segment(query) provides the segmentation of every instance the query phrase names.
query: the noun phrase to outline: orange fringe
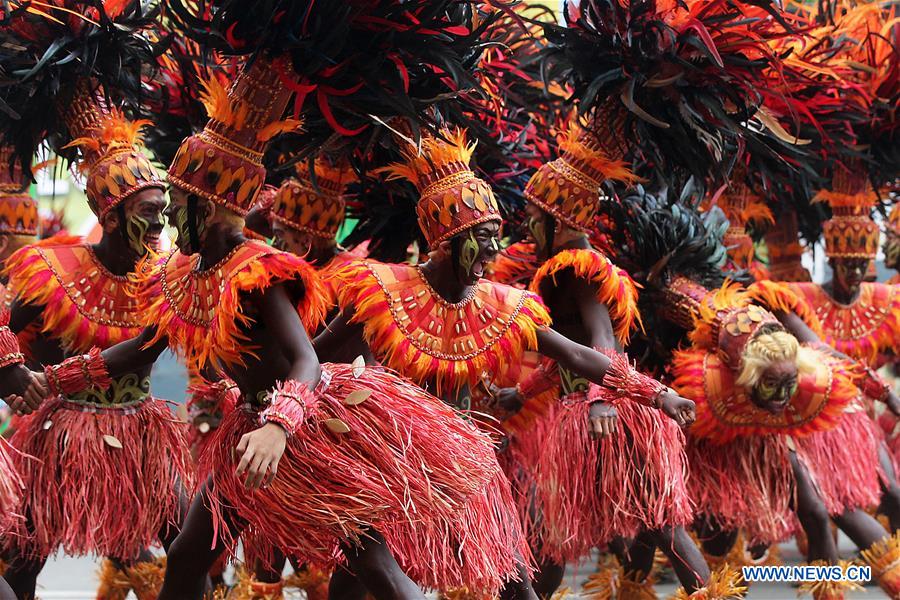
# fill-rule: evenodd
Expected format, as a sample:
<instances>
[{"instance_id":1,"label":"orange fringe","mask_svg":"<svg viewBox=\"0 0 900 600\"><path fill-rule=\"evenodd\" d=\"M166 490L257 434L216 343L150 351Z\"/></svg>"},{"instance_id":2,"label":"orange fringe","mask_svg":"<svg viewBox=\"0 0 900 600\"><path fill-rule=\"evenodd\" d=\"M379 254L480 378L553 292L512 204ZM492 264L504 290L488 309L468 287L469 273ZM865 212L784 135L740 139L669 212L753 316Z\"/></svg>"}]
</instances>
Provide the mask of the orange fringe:
<instances>
[{"instance_id":1,"label":"orange fringe","mask_svg":"<svg viewBox=\"0 0 900 600\"><path fill-rule=\"evenodd\" d=\"M732 281L726 281L722 287L706 296L705 300L697 305L697 311L694 315L694 328L689 334L689 339L693 345L705 348L715 348L718 342L713 335L713 327L720 311L746 306L751 303L747 290L739 284Z\"/></svg>"},{"instance_id":2,"label":"orange fringe","mask_svg":"<svg viewBox=\"0 0 900 600\"><path fill-rule=\"evenodd\" d=\"M519 242L512 244L502 251L488 267L486 278L499 283L516 286L526 286L532 279L539 266L537 260L535 247L534 243Z\"/></svg>"},{"instance_id":3,"label":"orange fringe","mask_svg":"<svg viewBox=\"0 0 900 600\"><path fill-rule=\"evenodd\" d=\"M376 173L388 173L388 181L406 179L420 189L427 184L423 178L440 171L443 166L453 163L460 163L468 165L477 143L467 143L465 129L456 128L452 130L444 130L443 134L446 140L429 136L423 136L419 147L408 144L402 144L402 152L405 162L392 164L376 170Z\"/></svg>"},{"instance_id":4,"label":"orange fringe","mask_svg":"<svg viewBox=\"0 0 900 600\"><path fill-rule=\"evenodd\" d=\"M511 364L517 362L526 350L537 350L537 331L550 326L551 320L546 308L536 296L529 294L524 297L521 309L513 318L509 327L494 343L464 360L456 360L427 354L412 345L394 319L389 300L366 261L353 261L341 266L331 276L338 286L338 302L341 310L355 310L352 322L362 324L366 341L378 359L391 368L416 382L436 381L438 395L444 389L457 389L466 383L475 387L485 372L502 377Z\"/></svg>"},{"instance_id":5,"label":"orange fringe","mask_svg":"<svg viewBox=\"0 0 900 600\"><path fill-rule=\"evenodd\" d=\"M585 132L583 127L578 123L578 119L573 117L568 122L565 130L557 139L558 146L565 159L571 157L576 159L588 165L594 170L602 174L604 179L618 181L628 184L633 184L644 180L634 173L627 162L610 157L601 147L594 143L590 143L592 134ZM585 144L587 140L589 145Z\"/></svg>"},{"instance_id":6,"label":"orange fringe","mask_svg":"<svg viewBox=\"0 0 900 600\"><path fill-rule=\"evenodd\" d=\"M40 252L52 253L56 249L66 250L83 246L86 241L76 236L59 235L41 241L18 250L6 262L5 273L9 278L8 287L20 302L43 306L41 315L43 332L61 340L63 347L70 352L79 353L87 352L93 346L105 348L135 337L140 331L140 327L123 327L102 323L89 317L71 298L66 292L66 284L75 282L83 273L76 268L64 273L55 273ZM110 285L110 293L126 294L126 285L117 285L114 291ZM85 269L97 270L96 264L84 264ZM126 299L118 304L127 306L131 299ZM123 314L120 318L124 321L133 315Z\"/></svg>"},{"instance_id":7,"label":"orange fringe","mask_svg":"<svg viewBox=\"0 0 900 600\"><path fill-rule=\"evenodd\" d=\"M530 286L532 292L539 293L541 282L547 277L555 278L559 272L572 268L577 278L584 279L597 286L597 301L607 307L614 324L615 335L622 345L627 345L632 331L637 326L643 328L637 303L637 285L625 271L618 268L606 257L595 250L574 249L561 251L546 262L538 269Z\"/></svg>"},{"instance_id":8,"label":"orange fringe","mask_svg":"<svg viewBox=\"0 0 900 600\"><path fill-rule=\"evenodd\" d=\"M767 280L754 282L748 288L749 294L753 301L761 305L769 311L791 313L797 315L819 338L824 337L823 327L813 309L807 301L793 291L786 283Z\"/></svg>"},{"instance_id":9,"label":"orange fringe","mask_svg":"<svg viewBox=\"0 0 900 600\"><path fill-rule=\"evenodd\" d=\"M304 289L298 310L306 330L313 334L325 318L327 294L323 283L313 267L297 256L279 251L259 242L249 241L236 248L231 257L213 272L196 273L195 268L199 256L186 257L177 251L171 255L145 260L132 277L135 295L144 301L146 325L155 327L156 332L148 346L168 336L169 346L185 359L190 368L199 370L212 362L224 365L244 364L241 355L253 355L253 347L247 344L247 338L240 330L254 322L253 318L244 314L241 297L244 292L264 290L279 283L296 280L302 282ZM202 306L207 299L196 295L189 298L190 306L173 306L168 286L179 285L183 289L199 276L221 278L222 294L209 306ZM215 311L214 318L205 326L183 317L186 308L188 313L197 307L202 316L209 310Z\"/></svg>"}]
</instances>

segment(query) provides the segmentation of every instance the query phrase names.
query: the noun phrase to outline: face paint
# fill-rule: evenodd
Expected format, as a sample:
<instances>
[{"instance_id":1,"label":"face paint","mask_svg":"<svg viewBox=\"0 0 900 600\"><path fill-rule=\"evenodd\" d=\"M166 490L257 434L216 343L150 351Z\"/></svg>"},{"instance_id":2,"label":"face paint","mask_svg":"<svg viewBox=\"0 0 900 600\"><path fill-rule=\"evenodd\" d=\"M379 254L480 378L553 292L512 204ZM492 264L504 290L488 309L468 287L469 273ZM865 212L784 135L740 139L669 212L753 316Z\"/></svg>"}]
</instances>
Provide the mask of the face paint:
<instances>
[{"instance_id":1,"label":"face paint","mask_svg":"<svg viewBox=\"0 0 900 600\"><path fill-rule=\"evenodd\" d=\"M528 228L537 245L538 249L542 249L546 248L546 242L547 242L545 226L543 219L537 219L532 217L528 219Z\"/></svg>"},{"instance_id":2,"label":"face paint","mask_svg":"<svg viewBox=\"0 0 900 600\"><path fill-rule=\"evenodd\" d=\"M471 272L472 267L479 255L479 246L472 230L470 229L467 237L463 239L460 249L460 264L463 268L463 272L468 276Z\"/></svg>"},{"instance_id":3,"label":"face paint","mask_svg":"<svg viewBox=\"0 0 900 600\"><path fill-rule=\"evenodd\" d=\"M175 223L177 235L176 242L179 246L183 248L190 242L190 234L188 230L188 211L186 205L178 205L175 209Z\"/></svg>"},{"instance_id":4,"label":"face paint","mask_svg":"<svg viewBox=\"0 0 900 600\"><path fill-rule=\"evenodd\" d=\"M133 215L130 219L126 220L126 232L129 245L139 256L144 256L148 251L148 245L145 239L151 223L146 219L139 215Z\"/></svg>"},{"instance_id":5,"label":"face paint","mask_svg":"<svg viewBox=\"0 0 900 600\"><path fill-rule=\"evenodd\" d=\"M893 234L888 234L884 248L885 256L885 263L889 268L900 269L900 237Z\"/></svg>"}]
</instances>

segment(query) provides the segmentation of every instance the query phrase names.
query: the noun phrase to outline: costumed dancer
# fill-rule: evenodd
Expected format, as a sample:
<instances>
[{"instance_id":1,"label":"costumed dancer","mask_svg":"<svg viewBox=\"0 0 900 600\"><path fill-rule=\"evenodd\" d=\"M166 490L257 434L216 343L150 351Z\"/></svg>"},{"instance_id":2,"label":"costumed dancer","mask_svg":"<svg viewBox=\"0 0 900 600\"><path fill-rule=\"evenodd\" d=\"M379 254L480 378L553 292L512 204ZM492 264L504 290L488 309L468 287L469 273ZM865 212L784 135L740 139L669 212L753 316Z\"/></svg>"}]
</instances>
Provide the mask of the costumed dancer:
<instances>
[{"instance_id":1,"label":"costumed dancer","mask_svg":"<svg viewBox=\"0 0 900 600\"><path fill-rule=\"evenodd\" d=\"M374 358L425 385L433 386L445 400L463 411L471 407L471 388L479 385L483 376L502 379L505 370L516 363L524 350L537 350L579 376L585 377L618 398L659 408L682 424L691 420L691 405L651 379L638 373L624 360L612 360L601 353L571 341L549 328L549 316L540 300L531 293L482 279L486 266L497 253L501 218L491 189L470 170L468 162L473 150L462 131L442 131L439 137L423 138L420 152L411 144L403 151L406 162L386 168L391 177L404 178L414 183L421 194L416 213L430 248L428 261L417 266L361 261L347 264L335 272L341 313L316 340L316 347L325 351L354 340L361 341ZM516 597L532 597L530 586L519 584Z\"/></svg>"},{"instance_id":2,"label":"costumed dancer","mask_svg":"<svg viewBox=\"0 0 900 600\"><path fill-rule=\"evenodd\" d=\"M836 564L838 556L828 520L829 515L862 549L882 587L891 594L898 575L875 555L895 542L861 507L871 506L878 498L877 440L871 435L870 421L859 408L859 391L854 385L857 374L842 361L801 345L772 313L751 302L754 294L727 283L721 287L724 250L715 236L723 234L728 223L716 224L709 216L702 222L688 206L670 207L647 194L625 197L625 208L613 210L615 226L626 233L619 235L620 262L647 274L653 264L659 268L644 281L642 300L648 299L657 310L644 310L644 318L660 318L689 333L690 349L676 351L672 359L674 385L703 405L704 416L690 431L688 447L691 469L690 487L701 519L698 523L706 552L724 557L734 543L739 527L747 534L749 544L768 545L784 539L793 531L795 512L809 539L809 560ZM677 330L667 340L654 339L650 349L679 346ZM818 596L840 593L840 589L813 585L811 591ZM780 300L785 303L792 295L784 291ZM668 331L654 322L653 331Z\"/></svg>"},{"instance_id":3,"label":"costumed dancer","mask_svg":"<svg viewBox=\"0 0 900 600\"><path fill-rule=\"evenodd\" d=\"M139 131L147 123L127 121L110 98L140 93L139 74L152 50L138 32L149 22L136 4L118 3L86 7L76 3L36 12L27 7L10 14L13 24L3 32L25 49L8 59L29 77L4 88L4 100L20 117L4 121L3 134L22 166L29 164L38 142L46 136L56 151L70 156L77 147L90 205L103 228L100 242L92 245L80 240L53 238L20 250L6 263L10 290L14 295L9 328L18 333L37 323L41 332L31 349L37 363L54 363L64 356L88 351L93 346L108 347L140 331L136 302L126 293L127 277L139 259L157 244L162 228L165 186L141 151ZM9 582L21 597L31 597L46 557L60 549L73 556L94 553L113 558L140 598L156 597L163 567L145 548L160 541L167 547L174 538L186 507L183 486L192 484L183 428L164 402L149 395L150 368L142 366L104 382L104 387L69 393L57 386L52 397L38 406L29 401L20 408L35 413L24 419L11 442L24 454L19 466L27 490L21 511L27 517L5 542ZM53 60L55 55L102 55L111 62Z\"/></svg>"},{"instance_id":4,"label":"costumed dancer","mask_svg":"<svg viewBox=\"0 0 900 600\"><path fill-rule=\"evenodd\" d=\"M754 280L769 279L769 274L765 265L757 260L754 241L747 231L746 226L753 225L766 227L774 224L774 216L761 197L752 190L746 180L746 174L739 168L732 176L731 185L716 199L716 204L721 208L729 222L729 226L723 238L723 242L728 251L729 261L724 267L730 271L748 271Z\"/></svg>"},{"instance_id":5,"label":"costumed dancer","mask_svg":"<svg viewBox=\"0 0 900 600\"><path fill-rule=\"evenodd\" d=\"M0 150L0 265L5 265L8 258L22 247L32 244L37 240L39 224L38 202L27 193L27 180L22 174L22 166L12 157L12 147L1 145ZM4 271L0 276L0 296L7 308L12 299L7 293L6 286L8 279Z\"/></svg>"},{"instance_id":6,"label":"costumed dancer","mask_svg":"<svg viewBox=\"0 0 900 600\"><path fill-rule=\"evenodd\" d=\"M694 518L685 485L686 459L683 454L684 437L675 423L658 412L635 403L607 402L602 390L558 365L551 376L541 369L518 385L532 394L551 387L561 399L540 433L537 467L539 537L541 556L559 567L557 585L561 582L563 565L581 559L594 547L612 546L620 557L628 584L652 590L649 565L640 560L653 557L655 547L668 554L685 588L698 587L709 577L709 569L684 528ZM547 303L557 331L571 339L614 357L627 342L632 329L639 324L637 291L629 276L592 247L586 234L594 225L601 186L606 180L630 183L636 180L623 158L621 121L611 114L601 114L583 127L573 121L560 139L561 157L542 166L526 187L528 227L535 242L539 267L529 287ZM593 439L583 423L596 419L601 423L602 440ZM644 552L629 552L628 544L640 534Z\"/></svg>"},{"instance_id":7,"label":"costumed dancer","mask_svg":"<svg viewBox=\"0 0 900 600\"><path fill-rule=\"evenodd\" d=\"M136 581L146 579L152 557L141 551L159 539L167 547L174 538L186 506L181 485L190 485L191 475L184 432L165 403L150 395L150 368L120 374L105 390L93 389L74 394L61 393L24 419L12 441L23 453L40 458L22 461L21 471L29 486L24 508L29 520L10 549L10 579L23 595L33 594L35 580L47 556L59 548L74 556L94 552L113 558ZM117 112L106 109L94 90L84 86L71 98L68 121L71 134L82 147L89 201L104 230L97 244L53 238L23 249L11 257L6 268L14 298L10 325L16 333L39 321L42 339L54 340L57 352L45 353L36 343L34 351L37 362L57 361L58 352L75 355L94 346L108 347L141 331L137 304L127 293L127 277L139 259L158 243L165 204L164 185L140 150L139 123L130 123ZM124 480L134 491L124 496L117 491ZM159 589L138 589L140 597L152 597Z\"/></svg>"},{"instance_id":8,"label":"costumed dancer","mask_svg":"<svg viewBox=\"0 0 900 600\"><path fill-rule=\"evenodd\" d=\"M178 252L150 261L134 280L148 321L140 335L101 353L95 351L46 370L48 382L59 381L71 389L83 387L140 364L149 364L169 346L197 370L212 364L237 383L245 403L221 424L212 449L203 456L202 471L211 475L195 499L180 535L171 548L161 598L201 598L206 571L242 531L256 548L276 547L286 554L332 566L341 553L376 597L422 597L414 584L399 571L378 531L421 529L409 544L416 548L445 543L429 533L452 531L465 510L482 526L491 517L470 504L499 470L488 438L417 387L383 370L347 365L319 365L303 325L313 331L325 315L324 291L316 273L304 260L243 237L243 216L254 202L266 176L260 160L269 136L297 127L296 121L279 121L292 93L283 86L289 72L287 61L258 55L227 92L211 83L206 100L210 119L202 133L186 138L169 170L172 202L168 217L178 231ZM498 568L481 573L485 587L498 586L507 573ZM489 548L488 532L457 531ZM298 310L287 289L303 300ZM440 571L443 565L428 562L428 567Z\"/></svg>"},{"instance_id":9,"label":"costumed dancer","mask_svg":"<svg viewBox=\"0 0 900 600\"><path fill-rule=\"evenodd\" d=\"M288 178L266 198L260 201L248 214L247 223L254 222L253 230L272 239L277 248L303 258L322 275L326 293L325 303L332 317L337 305L335 287L328 277L330 272L352 257L338 245L337 234L344 220L346 187L355 179L349 165L335 166L324 154L315 158L312 172L306 162L297 163L294 177ZM284 581L284 585L302 587L310 600L325 600L328 595L329 574L318 567L306 565ZM246 571L240 572L243 578L274 584L281 582L285 559L277 556L272 565L257 564L252 575ZM319 356L333 362L352 362L356 356Z\"/></svg>"}]
</instances>

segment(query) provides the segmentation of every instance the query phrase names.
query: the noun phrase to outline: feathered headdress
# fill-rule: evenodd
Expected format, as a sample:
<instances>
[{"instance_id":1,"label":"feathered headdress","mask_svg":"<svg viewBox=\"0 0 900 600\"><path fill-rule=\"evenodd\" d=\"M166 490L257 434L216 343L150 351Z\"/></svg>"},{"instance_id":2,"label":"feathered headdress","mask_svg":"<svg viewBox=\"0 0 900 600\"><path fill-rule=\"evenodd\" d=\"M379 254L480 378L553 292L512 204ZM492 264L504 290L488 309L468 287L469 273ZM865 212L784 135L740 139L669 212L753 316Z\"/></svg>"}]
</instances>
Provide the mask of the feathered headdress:
<instances>
[{"instance_id":1,"label":"feathered headdress","mask_svg":"<svg viewBox=\"0 0 900 600\"><path fill-rule=\"evenodd\" d=\"M54 150L72 158L74 153L63 148L74 138L80 137L90 129L86 126L72 132L72 106L93 102L95 97L103 97L106 106L125 106L132 110L139 102L142 94L141 77L146 66L152 63L154 47L141 33L151 24L154 14L144 12L143 4L136 0L54 0L50 2L7 2L0 10L0 107L7 116L0 124L0 139L12 148L21 168L26 173L38 145L46 139Z\"/></svg>"},{"instance_id":2,"label":"feathered headdress","mask_svg":"<svg viewBox=\"0 0 900 600\"><path fill-rule=\"evenodd\" d=\"M724 182L730 165L727 159L740 149L746 136L760 135L750 126L762 102L761 74L777 58L765 42L782 30L776 19L764 10L736 0L701 1L635 0L584 0L578 3L565 2L566 27L549 24L544 26L549 45L543 53L546 82L569 82L582 115L600 108L615 121L622 120L620 142L630 149L642 149L656 168L670 173L681 168L703 180L711 175Z\"/></svg>"},{"instance_id":3,"label":"feathered headdress","mask_svg":"<svg viewBox=\"0 0 900 600\"><path fill-rule=\"evenodd\" d=\"M271 211L272 218L288 226L327 240L334 240L344 219L345 209L344 195L347 187L355 177L348 164L334 165L324 156L318 156L311 171L307 163L297 164L296 177L287 179L279 188L275 195Z\"/></svg>"},{"instance_id":4,"label":"feathered headdress","mask_svg":"<svg viewBox=\"0 0 900 600\"><path fill-rule=\"evenodd\" d=\"M837 165L833 175L831 189L820 191L813 202L828 202L832 211L832 218L824 223L824 236L827 256L837 258L863 258L874 259L878 252L880 233L878 226L871 217L871 212L878 198L861 164L857 162L848 166Z\"/></svg>"},{"instance_id":5,"label":"feathered headdress","mask_svg":"<svg viewBox=\"0 0 900 600\"><path fill-rule=\"evenodd\" d=\"M503 221L499 208L490 186L480 179L471 170L468 163L476 146L467 142L465 131L461 129L441 131L442 137L424 137L419 148L410 144L403 151L405 161L382 168L380 172L387 173L388 180L406 179L416 186L420 196L417 206L419 224L431 248L485 221Z\"/></svg>"},{"instance_id":6,"label":"feathered headdress","mask_svg":"<svg viewBox=\"0 0 900 600\"><path fill-rule=\"evenodd\" d=\"M30 197L26 189L26 179L18 164L14 164L11 171L5 167L10 164L12 152L10 148L0 145L0 234L34 236L38 235L39 221L37 201Z\"/></svg>"}]
</instances>

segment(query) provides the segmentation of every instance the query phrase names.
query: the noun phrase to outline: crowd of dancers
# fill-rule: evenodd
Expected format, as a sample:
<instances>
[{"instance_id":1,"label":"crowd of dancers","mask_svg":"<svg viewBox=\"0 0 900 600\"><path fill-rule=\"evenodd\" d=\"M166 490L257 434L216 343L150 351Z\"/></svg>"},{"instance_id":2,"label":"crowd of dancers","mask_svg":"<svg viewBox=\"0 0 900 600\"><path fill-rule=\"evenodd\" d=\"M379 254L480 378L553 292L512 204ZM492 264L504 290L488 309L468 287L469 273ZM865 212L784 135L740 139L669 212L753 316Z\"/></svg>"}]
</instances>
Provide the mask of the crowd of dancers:
<instances>
[{"instance_id":1,"label":"crowd of dancers","mask_svg":"<svg viewBox=\"0 0 900 600\"><path fill-rule=\"evenodd\" d=\"M585 587L583 598L651 599L660 569L670 569L681 583L677 598L738 599L748 591L740 567L778 563L777 545L796 536L810 564L843 566L833 526L846 534L886 595L900 599L900 400L890 382L900 346L900 286L875 282L874 265L883 234L885 265L900 270L900 206L891 212L900 163L900 11L894 1L590 0L564 2L561 12L507 0L9 0L0 5L0 247L4 298L0 321L0 394L15 414L12 435L0 445L0 598L32 599L45 560L56 552L105 557L97 600L279 599L293 585L311 599L415 599L432 590L447 599L549 599L560 591L566 567L598 551L604 559ZM101 227L99 242L41 231L38 205L27 189L39 169L71 169ZM187 423L150 390L150 369L165 350L172 350L190 373ZM833 278L814 284L801 258L822 239ZM803 582L799 592L836 600L858 584L848 580ZM226 583L223 568L240 556L239 580ZM163 250L167 223L175 232L172 250Z\"/></svg>"}]
</instances>

